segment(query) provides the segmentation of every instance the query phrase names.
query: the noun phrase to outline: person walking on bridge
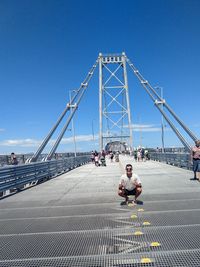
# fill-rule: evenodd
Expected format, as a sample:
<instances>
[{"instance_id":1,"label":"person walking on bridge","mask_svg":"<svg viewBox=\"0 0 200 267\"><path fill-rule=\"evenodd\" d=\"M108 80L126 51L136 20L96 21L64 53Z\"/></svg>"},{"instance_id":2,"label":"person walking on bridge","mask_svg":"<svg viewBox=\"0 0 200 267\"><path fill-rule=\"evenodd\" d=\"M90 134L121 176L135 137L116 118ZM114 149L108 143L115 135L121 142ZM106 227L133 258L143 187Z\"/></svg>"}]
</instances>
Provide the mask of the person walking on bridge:
<instances>
[{"instance_id":1,"label":"person walking on bridge","mask_svg":"<svg viewBox=\"0 0 200 267\"><path fill-rule=\"evenodd\" d=\"M133 168L131 164L127 164L125 168L126 172L126 174L123 174L120 179L118 191L118 195L124 198L125 198L125 202L120 203L123 204L128 204L128 196L130 195L134 195L135 197L135 198L132 203L135 204L137 204L137 200L138 196L142 193L142 186L141 181L138 175L132 172L132 171Z\"/></svg>"},{"instance_id":2,"label":"person walking on bridge","mask_svg":"<svg viewBox=\"0 0 200 267\"><path fill-rule=\"evenodd\" d=\"M198 180L200 183L200 140L196 140L195 142L195 146L192 148L191 155L191 161L193 162L193 166L194 176L193 180Z\"/></svg>"},{"instance_id":3,"label":"person walking on bridge","mask_svg":"<svg viewBox=\"0 0 200 267\"><path fill-rule=\"evenodd\" d=\"M11 157L11 165L18 165L18 161L16 156L14 152L12 152L11 155L10 159Z\"/></svg>"}]
</instances>

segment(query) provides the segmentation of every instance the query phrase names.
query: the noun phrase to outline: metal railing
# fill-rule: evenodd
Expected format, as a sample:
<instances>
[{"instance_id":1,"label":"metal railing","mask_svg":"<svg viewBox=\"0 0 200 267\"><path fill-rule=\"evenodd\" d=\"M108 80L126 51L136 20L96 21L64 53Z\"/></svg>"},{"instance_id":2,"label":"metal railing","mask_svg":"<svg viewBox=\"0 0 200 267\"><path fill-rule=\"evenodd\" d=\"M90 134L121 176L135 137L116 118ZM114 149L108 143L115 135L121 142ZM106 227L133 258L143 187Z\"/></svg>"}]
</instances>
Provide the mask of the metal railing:
<instances>
[{"instance_id":1,"label":"metal railing","mask_svg":"<svg viewBox=\"0 0 200 267\"><path fill-rule=\"evenodd\" d=\"M59 175L84 164L90 161L90 155L84 155L86 156L71 157L62 159L54 160L43 162L39 162L27 164L11 166L8 166L0 168L0 198L34 185L43 182Z\"/></svg>"},{"instance_id":2,"label":"metal railing","mask_svg":"<svg viewBox=\"0 0 200 267\"><path fill-rule=\"evenodd\" d=\"M154 152L150 152L150 159L155 161L164 162L168 164L182 168L183 168L187 169L192 170L192 164L190 158L191 160L191 157L189 153L164 153Z\"/></svg>"},{"instance_id":3,"label":"metal railing","mask_svg":"<svg viewBox=\"0 0 200 267\"><path fill-rule=\"evenodd\" d=\"M27 159L33 156L33 154L15 154L18 164L25 164L27 160ZM2 167L6 165L12 165L11 160L11 155L0 155L0 167ZM74 157L74 152L70 152L66 153L55 153L53 158L56 159L62 159L70 157ZM91 154L88 152L77 152L76 154L77 156L81 156ZM43 159L47 157L47 154L41 154L39 158L38 156L38 162L42 161Z\"/></svg>"}]
</instances>

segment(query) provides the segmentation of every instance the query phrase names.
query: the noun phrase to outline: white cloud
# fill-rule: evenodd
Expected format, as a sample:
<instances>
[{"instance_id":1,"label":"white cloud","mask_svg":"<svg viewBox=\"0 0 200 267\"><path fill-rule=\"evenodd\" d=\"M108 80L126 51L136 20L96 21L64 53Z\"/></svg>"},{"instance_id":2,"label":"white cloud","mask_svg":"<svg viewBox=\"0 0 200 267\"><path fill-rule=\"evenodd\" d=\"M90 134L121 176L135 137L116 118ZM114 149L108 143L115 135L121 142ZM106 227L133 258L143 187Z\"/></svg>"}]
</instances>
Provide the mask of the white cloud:
<instances>
[{"instance_id":1,"label":"white cloud","mask_svg":"<svg viewBox=\"0 0 200 267\"><path fill-rule=\"evenodd\" d=\"M157 125L153 124L132 124L131 127L134 132L141 132L139 131L146 132L160 132L161 130L161 125L157 126L159 125L155 124ZM165 132L166 131L170 131L171 129L164 127ZM128 128L128 125L124 126L127 128Z\"/></svg>"},{"instance_id":2,"label":"white cloud","mask_svg":"<svg viewBox=\"0 0 200 267\"><path fill-rule=\"evenodd\" d=\"M161 130L161 128L157 127L151 127L147 128L134 128L133 131L138 132L140 131L145 132L160 132Z\"/></svg>"},{"instance_id":3,"label":"white cloud","mask_svg":"<svg viewBox=\"0 0 200 267\"><path fill-rule=\"evenodd\" d=\"M0 146L14 147L18 146L19 147L39 147L39 146L42 142L41 140L37 140L28 138L26 139L17 139L0 141ZM76 142L84 142L93 141L97 139L99 137L96 135L94 136L94 140L93 137L93 135L77 135L76 138ZM61 140L61 144L66 144L73 143L73 137L68 137L70 138L64 138ZM55 139L51 139L48 144L52 146L54 144L56 140Z\"/></svg>"},{"instance_id":4,"label":"white cloud","mask_svg":"<svg viewBox=\"0 0 200 267\"><path fill-rule=\"evenodd\" d=\"M153 124L133 124L131 125L133 129L136 128L149 128L157 126Z\"/></svg>"},{"instance_id":5,"label":"white cloud","mask_svg":"<svg viewBox=\"0 0 200 267\"><path fill-rule=\"evenodd\" d=\"M139 131L146 132L159 132L161 131L161 127L156 126L158 125L150 124L132 124L132 126L131 127L134 132L141 132Z\"/></svg>"},{"instance_id":6,"label":"white cloud","mask_svg":"<svg viewBox=\"0 0 200 267\"><path fill-rule=\"evenodd\" d=\"M16 139L14 140L8 140L0 141L0 145L3 146L18 146L27 147L31 147L40 146L38 145L42 142L37 140L31 139Z\"/></svg>"},{"instance_id":7,"label":"white cloud","mask_svg":"<svg viewBox=\"0 0 200 267\"><path fill-rule=\"evenodd\" d=\"M6 130L2 128L1 129L0 127L0 132L2 132Z\"/></svg>"},{"instance_id":8,"label":"white cloud","mask_svg":"<svg viewBox=\"0 0 200 267\"><path fill-rule=\"evenodd\" d=\"M94 135L94 139L92 134L89 135L77 135L75 138L76 142L82 142L93 141L99 138L98 137L97 135ZM61 142L61 144L73 143L72 142L74 141L73 137L68 137L70 138L63 138Z\"/></svg>"}]
</instances>

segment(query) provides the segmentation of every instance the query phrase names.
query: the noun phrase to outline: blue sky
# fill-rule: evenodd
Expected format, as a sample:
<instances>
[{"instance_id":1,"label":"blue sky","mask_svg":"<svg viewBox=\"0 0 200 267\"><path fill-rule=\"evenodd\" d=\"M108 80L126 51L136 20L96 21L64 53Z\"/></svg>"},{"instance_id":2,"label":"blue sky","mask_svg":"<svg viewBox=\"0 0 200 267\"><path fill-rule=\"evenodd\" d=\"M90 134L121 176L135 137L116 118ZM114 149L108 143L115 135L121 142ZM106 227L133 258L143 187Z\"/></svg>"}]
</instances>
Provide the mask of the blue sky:
<instances>
[{"instance_id":1,"label":"blue sky","mask_svg":"<svg viewBox=\"0 0 200 267\"><path fill-rule=\"evenodd\" d=\"M154 86L163 86L164 97L175 112L197 136L200 136L199 103L200 91L199 87L200 63L200 15L200 0L194 0L109 0L105 1L89 0L80 1L72 0L0 0L0 88L1 92L0 105L0 154L35 152L40 144L63 110L69 98L69 90L78 88L97 58L99 53L120 53L124 51L146 79ZM128 69L129 90L133 125L134 146L138 146L142 142L143 146L161 147L161 133L160 129L161 117L153 103L129 68ZM75 116L74 121L77 138L77 147L80 152L98 148L98 140L93 140L92 129L93 123L95 138L98 134L98 69L97 69ZM180 142L166 124L165 135L165 146L181 146ZM67 130L64 140L57 150L61 151L73 151L72 132ZM191 140L187 141L192 144ZM139 123L140 127L136 127Z\"/></svg>"}]
</instances>

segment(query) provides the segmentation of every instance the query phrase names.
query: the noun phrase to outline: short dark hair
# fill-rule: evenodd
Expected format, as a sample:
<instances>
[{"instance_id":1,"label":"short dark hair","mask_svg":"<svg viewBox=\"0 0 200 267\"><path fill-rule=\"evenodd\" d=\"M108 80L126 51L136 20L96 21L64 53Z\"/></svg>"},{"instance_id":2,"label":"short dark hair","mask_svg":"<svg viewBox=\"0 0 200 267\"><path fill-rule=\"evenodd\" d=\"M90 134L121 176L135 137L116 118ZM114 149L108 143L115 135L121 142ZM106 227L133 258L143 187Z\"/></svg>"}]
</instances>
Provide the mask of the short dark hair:
<instances>
[{"instance_id":1,"label":"short dark hair","mask_svg":"<svg viewBox=\"0 0 200 267\"><path fill-rule=\"evenodd\" d=\"M125 169L128 170L126 169L131 168L132 170L132 165L131 164L127 164Z\"/></svg>"}]
</instances>

